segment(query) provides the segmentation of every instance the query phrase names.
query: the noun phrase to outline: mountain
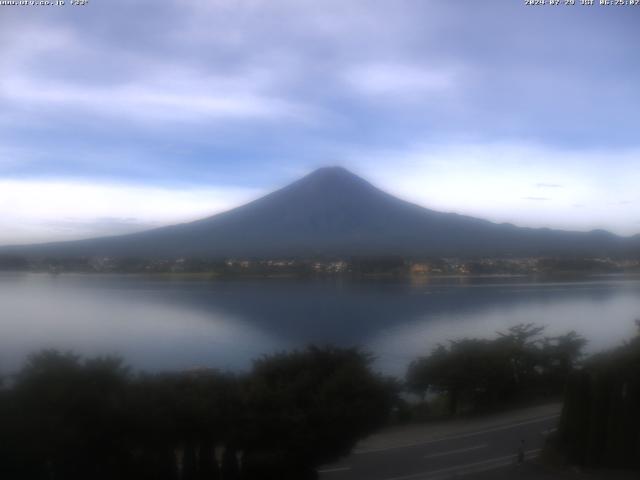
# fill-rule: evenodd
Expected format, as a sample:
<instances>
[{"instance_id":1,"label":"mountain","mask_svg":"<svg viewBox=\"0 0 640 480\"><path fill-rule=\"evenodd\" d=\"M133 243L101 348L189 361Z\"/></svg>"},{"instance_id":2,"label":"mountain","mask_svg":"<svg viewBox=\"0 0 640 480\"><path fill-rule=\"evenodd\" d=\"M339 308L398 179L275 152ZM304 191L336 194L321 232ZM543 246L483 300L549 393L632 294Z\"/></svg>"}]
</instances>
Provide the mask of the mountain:
<instances>
[{"instance_id":1,"label":"mountain","mask_svg":"<svg viewBox=\"0 0 640 480\"><path fill-rule=\"evenodd\" d=\"M329 255L345 256L358 255L505 255L620 254L640 251L640 237L624 238L604 231L576 232L545 229L520 228L510 224L499 224L463 215L433 211L399 199L380 190L363 179L340 167L322 168L283 188L238 208L197 221L122 236L24 246L5 247L0 251L32 256L77 257L92 256L130 256L151 258L188 256L205 257L279 257Z\"/></svg>"}]
</instances>

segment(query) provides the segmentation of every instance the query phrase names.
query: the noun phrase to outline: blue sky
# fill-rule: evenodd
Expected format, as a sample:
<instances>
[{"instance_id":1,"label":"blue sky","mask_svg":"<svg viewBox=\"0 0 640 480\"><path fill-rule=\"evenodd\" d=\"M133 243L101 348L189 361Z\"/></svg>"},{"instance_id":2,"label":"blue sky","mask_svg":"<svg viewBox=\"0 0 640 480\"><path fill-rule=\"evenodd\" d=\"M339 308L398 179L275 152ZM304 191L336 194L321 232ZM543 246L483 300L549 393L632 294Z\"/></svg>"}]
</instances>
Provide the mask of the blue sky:
<instances>
[{"instance_id":1,"label":"blue sky","mask_svg":"<svg viewBox=\"0 0 640 480\"><path fill-rule=\"evenodd\" d=\"M2 6L0 14L0 244L78 238L126 232L193 219L242 204L323 165L344 165L391 193L425 206L524 225L584 230L602 227L625 235L640 233L640 54L640 7L562 6L526 7L522 1L233 0L153 1L92 0L85 7Z\"/></svg>"}]
</instances>

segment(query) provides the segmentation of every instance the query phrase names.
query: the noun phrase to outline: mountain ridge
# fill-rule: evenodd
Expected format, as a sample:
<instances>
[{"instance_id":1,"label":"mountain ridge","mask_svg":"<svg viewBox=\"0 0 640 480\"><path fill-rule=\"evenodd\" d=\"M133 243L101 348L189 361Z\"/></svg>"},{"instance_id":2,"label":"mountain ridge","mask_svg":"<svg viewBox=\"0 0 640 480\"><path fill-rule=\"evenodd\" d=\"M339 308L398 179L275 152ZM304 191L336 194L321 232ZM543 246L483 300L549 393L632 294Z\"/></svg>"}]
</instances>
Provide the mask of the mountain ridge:
<instances>
[{"instance_id":1,"label":"mountain ridge","mask_svg":"<svg viewBox=\"0 0 640 480\"><path fill-rule=\"evenodd\" d=\"M382 255L422 256L427 255L482 255L487 256L516 255L617 254L640 251L640 235L633 237L621 237L603 230L584 232L522 227L507 223L499 224L470 216L435 211L398 198L379 189L364 179L341 167L323 167L282 188L236 208L198 220L126 235L21 246L0 247L0 252L10 252L30 256L78 257L95 256L124 257L268 257Z\"/></svg>"}]
</instances>

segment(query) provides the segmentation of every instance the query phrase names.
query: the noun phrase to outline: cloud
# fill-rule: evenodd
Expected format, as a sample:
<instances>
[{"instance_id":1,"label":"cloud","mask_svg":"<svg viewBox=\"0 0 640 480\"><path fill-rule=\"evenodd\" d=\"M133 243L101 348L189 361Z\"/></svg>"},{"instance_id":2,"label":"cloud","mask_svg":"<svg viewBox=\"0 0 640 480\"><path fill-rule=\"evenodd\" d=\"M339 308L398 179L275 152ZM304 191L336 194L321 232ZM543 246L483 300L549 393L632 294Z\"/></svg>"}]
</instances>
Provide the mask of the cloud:
<instances>
[{"instance_id":1,"label":"cloud","mask_svg":"<svg viewBox=\"0 0 640 480\"><path fill-rule=\"evenodd\" d=\"M595 225L628 232L631 206L618 205L608 218L602 205L620 198L635 198L640 140L619 125L635 125L640 98L640 59L631 48L611 50L611 45L638 44L637 19L623 9L525 9L515 2L417 2L277 0L137 1L111 0L80 9L4 9L0 18L0 146L0 179L34 183L52 177L79 184L124 185L180 191L191 187L203 191L242 184L262 191L292 179L292 174L328 163L345 163L401 196L438 209L458 211L492 219L588 229ZM88 222L100 217L135 218L146 225L155 222L155 216L106 208L93 215L78 215L72 203L58 205L57 218L73 217ZM547 197L542 189L553 189L553 198L545 202L525 201L525 197ZM530 45L541 30L555 41ZM202 212L192 203L174 218ZM558 48L559 44L581 45L576 51ZM574 204L589 205L578 216ZM33 234L44 239L43 229Z\"/></svg>"},{"instance_id":2,"label":"cloud","mask_svg":"<svg viewBox=\"0 0 640 480\"><path fill-rule=\"evenodd\" d=\"M634 209L629 205L610 206L607 200L611 195L635 197L640 178L640 149L594 151L590 150L554 148L542 145L521 142L517 143L499 143L417 144L405 150L377 150L351 151L344 156L348 158L346 165L394 195L435 210L454 212L491 220L499 223L508 222L523 226L584 230L601 228L625 235L637 233ZM548 177L567 187L555 189L553 197L541 196L536 185ZM577 213L575 205L585 206Z\"/></svg>"},{"instance_id":3,"label":"cloud","mask_svg":"<svg viewBox=\"0 0 640 480\"><path fill-rule=\"evenodd\" d=\"M40 222L40 226L62 236L83 237L87 237L125 234L150 229L161 225L161 223L129 217L101 217L93 219L89 218L84 219L78 218L68 217L60 220L44 220Z\"/></svg>"},{"instance_id":4,"label":"cloud","mask_svg":"<svg viewBox=\"0 0 640 480\"><path fill-rule=\"evenodd\" d=\"M36 111L49 104L49 122L105 115L113 118L107 129L124 136L135 119L137 128L169 123L183 133L194 126L230 119L237 123L234 135L255 127L251 122L273 120L287 124L282 135L306 122L310 136L320 133L329 142L346 129L356 144L385 135L406 143L430 136L470 135L492 139L522 135L530 139L557 142L637 142L616 128L603 126L599 118L615 118L617 124L633 120L640 95L633 81L640 68L631 52L610 53L609 42L630 43L635 39L633 26L622 13L598 12L597 18L585 12L530 12L523 18L521 7L500 2L465 7L447 4L425 6L403 1L393 5L382 2L295 1L189 2L127 2L115 0L107 5L94 5L77 17L65 9L25 13L27 9L13 9L3 24L3 99L11 107L0 114L8 124L20 114L37 121ZM542 25L550 37L578 42L590 48L568 54L552 45L534 49L524 48ZM305 149L304 139L298 135L288 148ZM616 89L601 90L600 85L615 78ZM389 100L397 101L393 114L389 113Z\"/></svg>"},{"instance_id":5,"label":"cloud","mask_svg":"<svg viewBox=\"0 0 640 480\"><path fill-rule=\"evenodd\" d=\"M169 82L150 81L107 87L84 86L76 84L48 82L44 84L33 82L28 79L10 76L0 81L5 101L23 108L73 109L83 111L90 116L105 115L127 122L131 120L143 120L147 122L199 122L209 119L274 119L286 117L308 120L312 112L301 105L254 91L250 88L233 86L233 79L218 79L206 78L173 80Z\"/></svg>"},{"instance_id":6,"label":"cloud","mask_svg":"<svg viewBox=\"0 0 640 480\"><path fill-rule=\"evenodd\" d=\"M202 218L232 208L257 196L261 192L250 189L223 187L203 189L183 188L160 188L141 185L129 185L59 180L0 180L0 244L56 240L65 240L132 232Z\"/></svg>"},{"instance_id":7,"label":"cloud","mask_svg":"<svg viewBox=\"0 0 640 480\"><path fill-rule=\"evenodd\" d=\"M367 95L390 95L395 98L406 96L415 98L417 95L438 94L451 89L456 86L455 74L449 70L429 68L418 65L412 65L392 63L374 63L354 67L345 73L345 79L355 92Z\"/></svg>"}]
</instances>

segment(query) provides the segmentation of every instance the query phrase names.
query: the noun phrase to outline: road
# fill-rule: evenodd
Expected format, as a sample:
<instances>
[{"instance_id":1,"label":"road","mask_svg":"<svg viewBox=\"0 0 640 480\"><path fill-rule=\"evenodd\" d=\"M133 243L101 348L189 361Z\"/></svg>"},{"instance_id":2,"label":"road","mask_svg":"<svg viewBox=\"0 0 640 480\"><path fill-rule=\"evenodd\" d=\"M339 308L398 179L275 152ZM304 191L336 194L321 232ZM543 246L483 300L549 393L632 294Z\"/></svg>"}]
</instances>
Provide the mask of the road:
<instances>
[{"instance_id":1,"label":"road","mask_svg":"<svg viewBox=\"0 0 640 480\"><path fill-rule=\"evenodd\" d=\"M466 422L460 421L413 427L384 432L364 442L347 458L336 464L323 467L319 470L321 480L442 480L453 477L478 478L550 478L532 471L532 461L539 453L544 443L545 436L555 429L559 416L560 404L541 407ZM518 465L516 452L524 440L525 461L523 465Z\"/></svg>"}]
</instances>

